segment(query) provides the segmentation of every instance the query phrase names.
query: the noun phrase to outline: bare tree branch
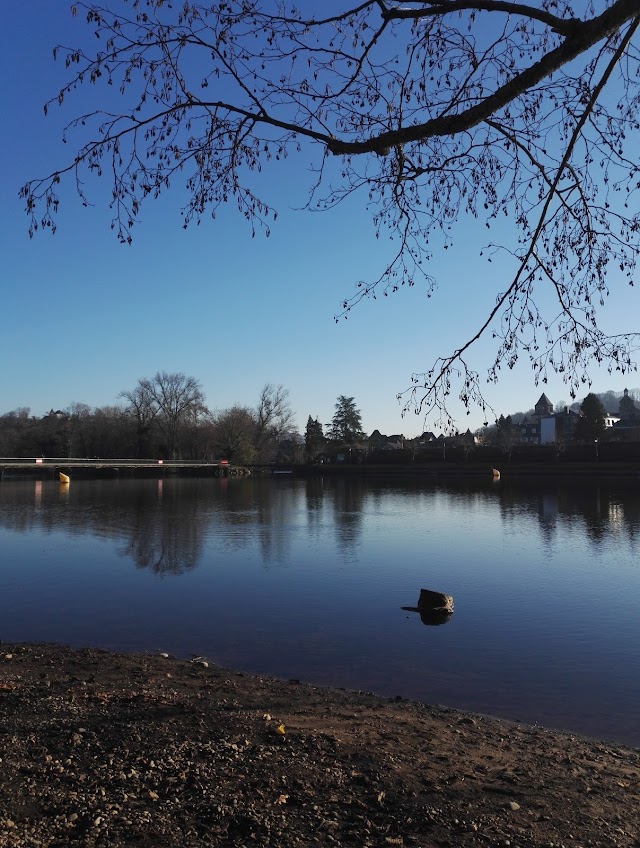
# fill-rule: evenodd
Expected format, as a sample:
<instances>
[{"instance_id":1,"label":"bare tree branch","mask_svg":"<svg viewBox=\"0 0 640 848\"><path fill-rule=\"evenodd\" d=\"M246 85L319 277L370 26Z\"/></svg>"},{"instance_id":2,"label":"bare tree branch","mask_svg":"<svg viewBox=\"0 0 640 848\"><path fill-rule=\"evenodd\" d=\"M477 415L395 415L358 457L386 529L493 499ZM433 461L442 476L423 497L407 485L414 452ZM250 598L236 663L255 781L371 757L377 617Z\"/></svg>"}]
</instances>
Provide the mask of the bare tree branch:
<instances>
[{"instance_id":1,"label":"bare tree branch","mask_svg":"<svg viewBox=\"0 0 640 848\"><path fill-rule=\"evenodd\" d=\"M517 243L490 245L515 260L515 270L472 336L440 359L401 396L418 413L430 410L448 420L448 402L454 389L465 405L478 404L487 411L479 370L467 360L474 343L490 330L497 344L496 357L483 378L492 382L524 352L528 357L536 380L545 380L550 369L564 376L573 392L594 360L625 371L633 368L637 334L616 333L610 340L597 326L597 309L609 294L612 277L633 283L640 250L640 166L636 152L640 109L639 0L540 0L536 4L503 0L370 0L342 8L324 18L306 17L283 0L232 0L216 5L186 0L175 8L161 0L121 0L116 14L108 5L86 1L75 4L97 36L98 50L59 48L72 78L47 105L64 104L81 85L108 86L94 111L71 120L64 135L76 143L71 161L21 188L32 234L42 228L55 229L61 181L71 176L82 203L90 204L91 175L111 180L113 226L120 241L130 243L143 201L167 191L177 177L184 181L188 199L182 212L184 227L232 201L254 232L261 226L268 235L277 214L272 202L258 194L251 176L275 159L306 155L313 171L307 208L328 211L354 195L364 194L377 236L389 231L397 241L379 276L359 282L353 295L342 300L343 318L363 296L385 295L420 281L429 295L436 285L427 265L435 249L452 245L456 223L473 217L489 226L506 215L517 230ZM548 317L542 308L544 288L550 288L560 311Z\"/></svg>"}]
</instances>

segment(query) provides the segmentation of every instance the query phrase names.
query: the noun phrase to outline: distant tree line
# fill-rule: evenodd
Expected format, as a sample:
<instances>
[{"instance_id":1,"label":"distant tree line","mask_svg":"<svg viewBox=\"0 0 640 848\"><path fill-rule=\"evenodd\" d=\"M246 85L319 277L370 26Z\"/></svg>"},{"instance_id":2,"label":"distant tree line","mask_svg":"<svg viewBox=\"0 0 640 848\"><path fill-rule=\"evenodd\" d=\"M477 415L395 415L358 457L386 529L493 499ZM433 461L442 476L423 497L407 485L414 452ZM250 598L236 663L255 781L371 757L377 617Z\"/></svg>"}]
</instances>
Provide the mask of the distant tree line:
<instances>
[{"instance_id":1,"label":"distant tree line","mask_svg":"<svg viewBox=\"0 0 640 848\"><path fill-rule=\"evenodd\" d=\"M353 397L338 395L331 421L324 424L316 417L308 416L303 438L294 431L294 414L289 403L289 391L281 385L264 384L255 406L237 404L215 412L208 409L200 382L195 377L162 371L149 378L139 378L133 388L120 392L117 404L92 408L82 403L73 403L64 410L52 410L42 418L31 416L29 407L19 408L0 416L0 457L82 457L106 459L151 458L211 461L223 459L238 465L276 462L313 463L333 461L343 453L342 461L363 461L380 447L371 446L362 426L362 417ZM429 451L441 450L446 459L446 450L458 446L465 462L474 451L474 444L494 445L509 456L520 442L518 426L531 412L500 416L493 426L477 431L475 441L471 433L434 440L433 433L410 439L391 437L397 449L399 439L413 462L427 435ZM604 435L606 410L619 406L620 395L610 391L599 395L591 393L581 402L571 406L582 414L572 437L576 441L589 441ZM402 453L395 451L396 460L403 461ZM564 403L558 403L555 410L564 409ZM630 394L637 397L640 393L634 389Z\"/></svg>"},{"instance_id":2,"label":"distant tree line","mask_svg":"<svg viewBox=\"0 0 640 848\"><path fill-rule=\"evenodd\" d=\"M208 409L200 381L184 374L159 371L151 378L140 378L133 388L120 392L118 404L92 408L83 403L73 403L64 410L52 410L41 418L30 415L30 408L20 408L0 416L0 456L82 457L107 459L124 458L149 458L207 460L224 459L237 464L273 461L293 427L293 412L289 403L289 391L280 385L265 383L255 406L234 406L213 412Z\"/></svg>"},{"instance_id":3,"label":"distant tree line","mask_svg":"<svg viewBox=\"0 0 640 848\"><path fill-rule=\"evenodd\" d=\"M52 410L42 417L31 416L29 408L22 408L0 415L0 456L84 457L105 459L152 458L212 461L223 458L234 464L257 464L277 461L298 462L316 462L330 450L362 448L366 441L361 414L353 397L338 396L332 421L325 425L309 416L304 439L294 432L294 414L289 403L289 391L281 385L265 383L255 406L237 405L213 412L207 408L201 384L196 378L184 374L159 371L151 378L140 378L132 388L121 392L115 405L92 408L82 403L73 403L63 410Z\"/></svg>"},{"instance_id":4,"label":"distant tree line","mask_svg":"<svg viewBox=\"0 0 640 848\"><path fill-rule=\"evenodd\" d=\"M265 383L254 406L238 404L213 412L207 407L201 384L196 378L180 373L169 373L162 371L149 378L140 378L132 388L121 392L115 405L92 408L82 403L73 403L63 410L52 410L42 417L31 416L29 408L22 408L0 415L0 457L81 457L107 459L152 458L211 461L225 459L234 464L257 464L277 461L314 463L341 450L366 449L366 436L362 428L362 417L353 397L339 395L332 420L327 425L309 416L304 439L294 431L294 414L289 403L289 391L281 385Z\"/></svg>"}]
</instances>

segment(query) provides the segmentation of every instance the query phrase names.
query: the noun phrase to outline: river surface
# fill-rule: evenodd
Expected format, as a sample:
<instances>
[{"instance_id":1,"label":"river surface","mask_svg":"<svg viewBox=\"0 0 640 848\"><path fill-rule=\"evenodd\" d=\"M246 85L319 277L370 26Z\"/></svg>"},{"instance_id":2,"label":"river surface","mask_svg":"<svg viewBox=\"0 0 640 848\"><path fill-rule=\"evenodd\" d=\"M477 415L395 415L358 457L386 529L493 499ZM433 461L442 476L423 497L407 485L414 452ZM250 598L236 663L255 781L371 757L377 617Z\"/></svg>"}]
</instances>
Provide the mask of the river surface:
<instances>
[{"instance_id":1,"label":"river surface","mask_svg":"<svg viewBox=\"0 0 640 848\"><path fill-rule=\"evenodd\" d=\"M640 746L640 480L512 480L504 479L401 484L347 479L200 479L74 481L65 488L52 481L1 480L0 485L0 640L44 641L200 656L237 669L436 703ZM425 625L418 613L401 609L416 605L422 587L454 595L455 612L444 626Z\"/></svg>"}]
</instances>

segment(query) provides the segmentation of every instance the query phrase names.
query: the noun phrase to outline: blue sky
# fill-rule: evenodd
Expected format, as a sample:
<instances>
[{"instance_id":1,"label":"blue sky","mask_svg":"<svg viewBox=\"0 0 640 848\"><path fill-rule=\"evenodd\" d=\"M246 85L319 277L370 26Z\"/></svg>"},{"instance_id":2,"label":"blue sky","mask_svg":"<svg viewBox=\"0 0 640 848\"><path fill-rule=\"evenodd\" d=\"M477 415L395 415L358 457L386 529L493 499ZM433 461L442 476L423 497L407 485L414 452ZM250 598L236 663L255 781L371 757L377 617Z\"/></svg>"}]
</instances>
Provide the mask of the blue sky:
<instances>
[{"instance_id":1,"label":"blue sky","mask_svg":"<svg viewBox=\"0 0 640 848\"><path fill-rule=\"evenodd\" d=\"M439 287L429 300L420 285L392 296L361 302L346 321L333 321L342 299L353 293L355 281L378 276L393 245L378 239L363 201L356 199L329 213L301 212L311 180L306 159L277 164L262 177L280 214L269 239L259 233L253 240L249 226L231 209L186 231L181 226L179 190L145 206L131 248L120 245L110 228L111 215L103 200L108 186L89 186L96 206L84 209L71 191L64 193L56 234L40 233L30 241L18 189L29 178L44 175L71 158L72 144L62 145L60 127L75 114L73 97L67 107L44 116L43 105L65 79L64 63L52 61L52 47L59 42L74 44L90 33L83 21L71 18L67 0L25 0L7 5L0 39L4 85L0 200L2 211L1 245L2 311L0 413L28 405L36 415L80 401L94 407L116 403L119 392L159 370L181 371L200 380L212 411L237 403L254 405L265 382L287 386L300 430L310 415L328 423L338 395L355 396L366 429L412 436L434 424L410 412L404 419L396 395L410 385L410 378L471 335L503 286L509 271L506 261L488 262L478 254L488 238L482 224L462 220L454 234L453 249L436 249L429 269ZM537 388L524 361L485 394L498 414L531 408L544 389L554 403L570 396L559 378ZM613 295L604 315L605 327L614 332L637 330L637 292L612 279ZM631 389L640 383L635 374L625 377L612 376L593 368L593 391ZM491 365L491 339L477 345L471 358L478 371ZM480 427L484 416L477 409L469 416L453 404L461 429Z\"/></svg>"}]
</instances>

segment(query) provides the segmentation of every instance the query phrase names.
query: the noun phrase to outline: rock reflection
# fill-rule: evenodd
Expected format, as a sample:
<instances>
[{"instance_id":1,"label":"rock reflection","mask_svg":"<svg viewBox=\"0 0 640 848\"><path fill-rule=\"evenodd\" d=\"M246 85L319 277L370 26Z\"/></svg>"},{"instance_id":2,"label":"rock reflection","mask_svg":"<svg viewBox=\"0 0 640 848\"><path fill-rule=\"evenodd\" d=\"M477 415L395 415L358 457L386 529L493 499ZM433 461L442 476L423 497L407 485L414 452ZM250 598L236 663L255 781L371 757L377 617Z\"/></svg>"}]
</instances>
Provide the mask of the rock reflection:
<instances>
[{"instance_id":1,"label":"rock reflection","mask_svg":"<svg viewBox=\"0 0 640 848\"><path fill-rule=\"evenodd\" d=\"M442 611L417 610L419 611L422 624L429 626L440 626L449 622L452 617L452 613Z\"/></svg>"},{"instance_id":2,"label":"rock reflection","mask_svg":"<svg viewBox=\"0 0 640 848\"><path fill-rule=\"evenodd\" d=\"M454 612L454 604L452 596L431 590L421 589L417 607L402 607L403 611L418 612L422 623L428 626L439 626L449 622Z\"/></svg>"}]
</instances>

